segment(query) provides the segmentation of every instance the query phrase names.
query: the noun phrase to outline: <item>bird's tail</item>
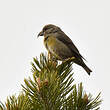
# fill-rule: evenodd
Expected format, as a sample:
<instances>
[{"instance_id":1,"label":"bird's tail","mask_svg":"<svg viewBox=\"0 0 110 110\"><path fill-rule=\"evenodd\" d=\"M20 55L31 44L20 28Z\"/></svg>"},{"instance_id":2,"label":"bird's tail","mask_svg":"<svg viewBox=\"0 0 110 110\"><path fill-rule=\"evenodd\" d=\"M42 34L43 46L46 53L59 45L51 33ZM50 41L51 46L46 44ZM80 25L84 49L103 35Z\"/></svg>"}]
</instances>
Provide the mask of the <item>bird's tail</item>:
<instances>
[{"instance_id":1,"label":"bird's tail","mask_svg":"<svg viewBox=\"0 0 110 110\"><path fill-rule=\"evenodd\" d=\"M92 71L85 63L84 63L82 66L84 69L88 74L89 76Z\"/></svg>"},{"instance_id":2,"label":"bird's tail","mask_svg":"<svg viewBox=\"0 0 110 110\"><path fill-rule=\"evenodd\" d=\"M84 69L88 74L89 76L92 71L84 62L82 59L76 59L73 57L69 60L72 61L84 68ZM69 61L68 59L67 61Z\"/></svg>"}]
</instances>

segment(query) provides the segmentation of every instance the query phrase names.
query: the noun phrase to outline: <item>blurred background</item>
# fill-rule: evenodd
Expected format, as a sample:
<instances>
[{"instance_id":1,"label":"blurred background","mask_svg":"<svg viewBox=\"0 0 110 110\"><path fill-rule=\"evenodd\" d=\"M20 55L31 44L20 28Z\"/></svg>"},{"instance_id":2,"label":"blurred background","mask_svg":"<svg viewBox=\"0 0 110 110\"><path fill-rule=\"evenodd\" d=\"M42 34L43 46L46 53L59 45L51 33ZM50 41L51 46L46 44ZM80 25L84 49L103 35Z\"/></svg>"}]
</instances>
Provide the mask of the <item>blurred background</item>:
<instances>
[{"instance_id":1,"label":"blurred background","mask_svg":"<svg viewBox=\"0 0 110 110\"><path fill-rule=\"evenodd\" d=\"M7 97L14 94L18 94L22 89L21 84L23 84L25 78L32 76L31 71L31 67L30 63L33 59L33 57L39 57L40 53L42 52L46 53L47 52L43 44L43 37L39 37L37 40L37 35L41 30L44 25L49 24L53 24L59 26L72 40L79 50L80 52L87 61L86 63L93 71L89 77L82 68L77 65L73 64L73 68L75 83L79 84L77 83L83 82L84 90L91 94L95 97L100 91L102 100L103 98L103 102L101 105L101 110L105 110L109 109L110 87L109 89L110 77L110 68L109 70L110 62L110 5L110 0L70 0L66 1L62 0L8 0L1 0L0 3L0 101L5 101Z\"/></svg>"}]
</instances>

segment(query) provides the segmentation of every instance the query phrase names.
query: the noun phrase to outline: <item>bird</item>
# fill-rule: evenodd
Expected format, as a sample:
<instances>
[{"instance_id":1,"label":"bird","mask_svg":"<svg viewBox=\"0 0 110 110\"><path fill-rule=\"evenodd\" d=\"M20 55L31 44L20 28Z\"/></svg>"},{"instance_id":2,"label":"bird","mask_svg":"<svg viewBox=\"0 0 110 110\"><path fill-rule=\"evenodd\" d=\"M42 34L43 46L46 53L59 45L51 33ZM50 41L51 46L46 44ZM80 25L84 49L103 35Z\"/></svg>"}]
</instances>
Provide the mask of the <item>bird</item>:
<instances>
[{"instance_id":1,"label":"bird","mask_svg":"<svg viewBox=\"0 0 110 110\"><path fill-rule=\"evenodd\" d=\"M84 69L88 74L89 76L92 71L85 63L84 61L85 59L80 53L79 51L70 38L63 32L61 28L55 25L51 24L47 24L47 26L46 24L38 35L38 37L40 36L44 36L44 43L45 47L48 51L50 53L59 60L62 61L64 61L70 58L74 58L74 63L75 63L84 68Z\"/></svg>"}]
</instances>

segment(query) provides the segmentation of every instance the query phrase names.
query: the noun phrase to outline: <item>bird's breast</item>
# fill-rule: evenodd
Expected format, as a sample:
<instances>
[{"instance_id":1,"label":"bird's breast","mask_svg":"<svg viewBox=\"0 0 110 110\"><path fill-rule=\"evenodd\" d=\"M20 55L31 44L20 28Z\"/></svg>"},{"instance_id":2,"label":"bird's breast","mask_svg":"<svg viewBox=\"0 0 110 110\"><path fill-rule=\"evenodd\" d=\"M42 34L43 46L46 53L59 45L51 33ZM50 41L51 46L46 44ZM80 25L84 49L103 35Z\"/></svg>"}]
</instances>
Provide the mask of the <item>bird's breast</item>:
<instances>
[{"instance_id":1,"label":"bird's breast","mask_svg":"<svg viewBox=\"0 0 110 110\"><path fill-rule=\"evenodd\" d=\"M55 56L59 59L63 60L64 59L68 58L72 56L72 52L71 51L64 43L60 41L55 37L51 36L51 37L46 38L48 39L44 39L44 44L47 50L49 51Z\"/></svg>"},{"instance_id":2,"label":"bird's breast","mask_svg":"<svg viewBox=\"0 0 110 110\"><path fill-rule=\"evenodd\" d=\"M54 48L57 42L56 43L56 38L52 37L47 37L45 38L44 39L44 44L47 50L49 50L49 48Z\"/></svg>"}]
</instances>

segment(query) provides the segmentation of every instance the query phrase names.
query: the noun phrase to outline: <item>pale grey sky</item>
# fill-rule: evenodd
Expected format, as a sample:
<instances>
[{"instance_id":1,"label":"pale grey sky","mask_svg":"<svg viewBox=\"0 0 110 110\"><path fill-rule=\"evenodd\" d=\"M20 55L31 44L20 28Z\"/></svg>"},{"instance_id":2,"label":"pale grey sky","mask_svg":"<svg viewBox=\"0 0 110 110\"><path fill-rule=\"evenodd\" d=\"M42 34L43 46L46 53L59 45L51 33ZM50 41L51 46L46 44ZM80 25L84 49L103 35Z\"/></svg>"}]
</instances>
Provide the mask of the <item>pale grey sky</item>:
<instances>
[{"instance_id":1,"label":"pale grey sky","mask_svg":"<svg viewBox=\"0 0 110 110\"><path fill-rule=\"evenodd\" d=\"M5 101L7 96L17 93L18 94L21 90L21 86L25 77L32 76L30 71L31 67L30 63L33 57L38 56L42 52L46 52L43 43L43 36L37 39L37 35L41 30L44 25L49 23L54 24L60 26L65 33L70 37L79 50L82 55L86 58L88 62L86 63L93 71L89 77L83 69L77 65L73 65L74 77L76 83L83 82L84 89L89 92L95 97L100 91L102 92L101 97L104 100L101 106L101 110L108 110L110 103L109 99L110 97L110 90L109 86L110 82L110 42L110 4L109 0L51 0L1 0L0 3L0 100Z\"/></svg>"}]
</instances>

